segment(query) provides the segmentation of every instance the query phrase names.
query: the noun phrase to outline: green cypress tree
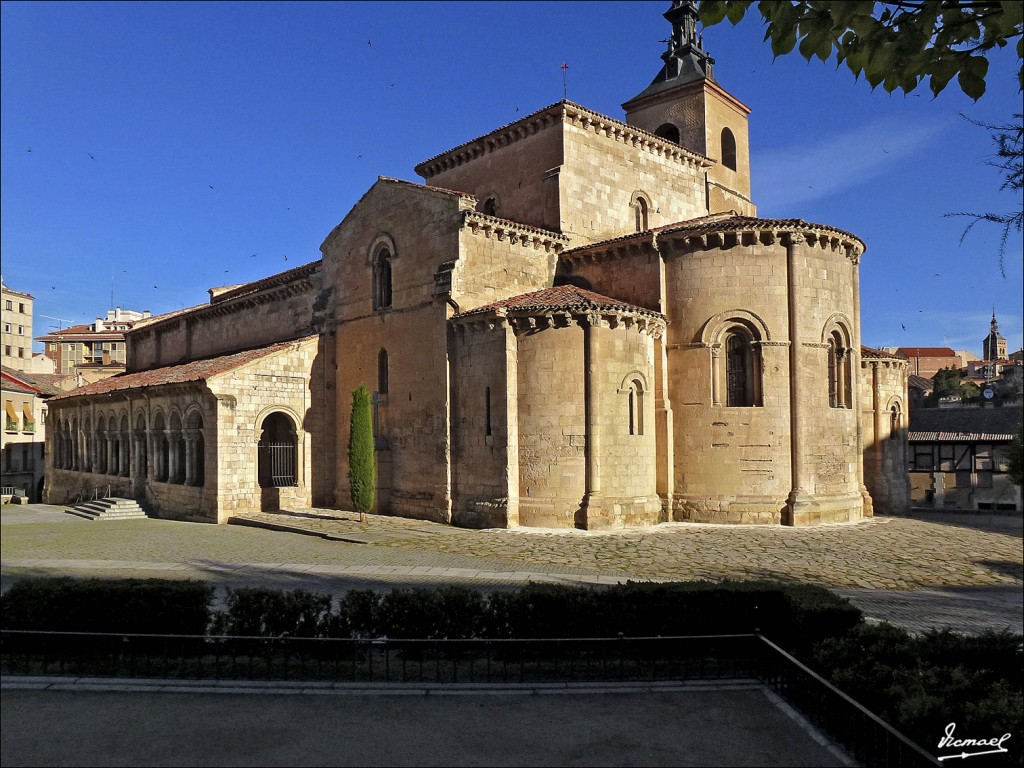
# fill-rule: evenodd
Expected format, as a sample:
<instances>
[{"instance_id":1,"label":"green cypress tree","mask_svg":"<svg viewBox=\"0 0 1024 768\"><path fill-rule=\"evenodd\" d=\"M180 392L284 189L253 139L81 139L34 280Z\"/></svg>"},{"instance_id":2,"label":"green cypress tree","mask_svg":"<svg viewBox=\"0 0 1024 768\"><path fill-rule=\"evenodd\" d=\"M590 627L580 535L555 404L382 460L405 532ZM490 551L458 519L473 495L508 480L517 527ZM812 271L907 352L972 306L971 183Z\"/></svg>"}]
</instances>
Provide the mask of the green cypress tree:
<instances>
[{"instance_id":1,"label":"green cypress tree","mask_svg":"<svg viewBox=\"0 0 1024 768\"><path fill-rule=\"evenodd\" d=\"M360 522L365 521L365 514L373 507L375 494L374 479L374 442L372 425L371 396L364 384L353 391L348 455L350 492L353 509L359 513Z\"/></svg>"}]
</instances>

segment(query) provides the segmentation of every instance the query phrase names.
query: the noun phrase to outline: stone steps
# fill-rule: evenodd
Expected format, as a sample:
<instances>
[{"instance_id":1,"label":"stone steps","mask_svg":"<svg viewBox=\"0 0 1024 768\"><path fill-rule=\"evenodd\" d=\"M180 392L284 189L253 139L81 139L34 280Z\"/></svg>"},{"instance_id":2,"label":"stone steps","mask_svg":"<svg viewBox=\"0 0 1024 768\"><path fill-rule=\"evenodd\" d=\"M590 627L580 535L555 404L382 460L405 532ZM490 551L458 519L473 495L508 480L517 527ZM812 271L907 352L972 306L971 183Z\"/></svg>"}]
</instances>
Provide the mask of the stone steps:
<instances>
[{"instance_id":1,"label":"stone steps","mask_svg":"<svg viewBox=\"0 0 1024 768\"><path fill-rule=\"evenodd\" d=\"M111 497L104 499L86 502L64 510L69 514L75 515L86 519L106 521L112 520L146 518L147 514L139 505L137 501L130 499Z\"/></svg>"}]
</instances>

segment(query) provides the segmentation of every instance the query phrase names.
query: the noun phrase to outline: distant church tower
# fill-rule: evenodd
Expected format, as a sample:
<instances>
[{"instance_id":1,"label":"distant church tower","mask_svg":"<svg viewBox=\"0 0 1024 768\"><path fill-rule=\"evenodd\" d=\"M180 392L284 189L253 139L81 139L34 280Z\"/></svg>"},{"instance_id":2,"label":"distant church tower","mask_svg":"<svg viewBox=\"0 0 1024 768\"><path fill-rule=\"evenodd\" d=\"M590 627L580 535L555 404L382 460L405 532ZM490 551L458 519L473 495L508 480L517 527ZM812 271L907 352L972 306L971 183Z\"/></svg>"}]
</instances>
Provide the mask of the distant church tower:
<instances>
[{"instance_id":1,"label":"distant church tower","mask_svg":"<svg viewBox=\"0 0 1024 768\"><path fill-rule=\"evenodd\" d=\"M749 108L722 88L714 79L713 70L714 59L705 51L696 29L699 17L694 3L675 0L664 16L673 25L666 52L662 54L663 66L651 84L641 93L622 105L627 123L652 132L717 161L706 173L706 197L709 214L733 210L744 215L756 216L756 209L750 198L750 176L748 130Z\"/></svg>"},{"instance_id":2,"label":"distant church tower","mask_svg":"<svg viewBox=\"0 0 1024 768\"><path fill-rule=\"evenodd\" d=\"M983 341L983 354L982 359L986 361L999 360L1007 359L1007 341L1000 333L998 328L994 307L990 327L990 331Z\"/></svg>"}]
</instances>

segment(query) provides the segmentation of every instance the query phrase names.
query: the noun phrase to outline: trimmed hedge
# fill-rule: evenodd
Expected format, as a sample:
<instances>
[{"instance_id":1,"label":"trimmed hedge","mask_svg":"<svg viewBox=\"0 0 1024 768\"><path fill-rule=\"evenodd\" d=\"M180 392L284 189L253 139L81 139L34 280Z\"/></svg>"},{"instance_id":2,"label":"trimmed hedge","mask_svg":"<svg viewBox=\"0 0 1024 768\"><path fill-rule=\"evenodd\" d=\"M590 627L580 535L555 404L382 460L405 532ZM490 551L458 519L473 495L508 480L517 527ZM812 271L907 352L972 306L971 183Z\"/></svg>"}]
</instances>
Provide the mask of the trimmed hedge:
<instances>
[{"instance_id":1,"label":"trimmed hedge","mask_svg":"<svg viewBox=\"0 0 1024 768\"><path fill-rule=\"evenodd\" d=\"M517 589L485 595L467 588L397 589L382 594L366 590L352 590L341 596L333 613L327 596L299 592L285 593L275 590L230 590L225 611L215 620L214 631L223 634L277 636L285 633L303 637L408 638L547 638L732 634L760 631L786 647L800 651L823 638L840 636L862 621L861 611L823 588L768 582L696 582L661 584L631 583L606 587L578 587L548 584L527 584Z\"/></svg>"},{"instance_id":2,"label":"trimmed hedge","mask_svg":"<svg viewBox=\"0 0 1024 768\"><path fill-rule=\"evenodd\" d=\"M54 579L21 579L3 597L3 621L6 628L78 631L233 635L246 636L441 638L549 638L729 634L761 632L784 646L799 651L824 638L841 636L862 621L862 613L847 601L819 587L768 582L629 583L605 587L580 587L531 583L514 590L484 594L468 588L398 589L383 593L355 589L342 595L335 606L329 595L261 588L228 589L223 609L211 614L212 587L196 582Z\"/></svg>"},{"instance_id":3,"label":"trimmed hedge","mask_svg":"<svg viewBox=\"0 0 1024 768\"><path fill-rule=\"evenodd\" d=\"M1024 648L1020 634L990 632L977 636L963 636L947 631L930 631L915 637L902 629L886 624L871 626L864 623L842 637L824 641L811 652L808 664L839 688L919 744L934 747L950 722L956 724L957 738L993 738L1009 733L1009 756L999 756L1000 764L1024 765L1024 752L1019 747L1024 737Z\"/></svg>"},{"instance_id":4,"label":"trimmed hedge","mask_svg":"<svg viewBox=\"0 0 1024 768\"><path fill-rule=\"evenodd\" d=\"M205 633L210 623L210 605L214 592L213 587L204 582L130 579L108 580L94 578L79 580L68 577L34 577L16 581L0 598L0 612L3 629L81 632L115 632L139 634L169 634L200 635Z\"/></svg>"}]
</instances>

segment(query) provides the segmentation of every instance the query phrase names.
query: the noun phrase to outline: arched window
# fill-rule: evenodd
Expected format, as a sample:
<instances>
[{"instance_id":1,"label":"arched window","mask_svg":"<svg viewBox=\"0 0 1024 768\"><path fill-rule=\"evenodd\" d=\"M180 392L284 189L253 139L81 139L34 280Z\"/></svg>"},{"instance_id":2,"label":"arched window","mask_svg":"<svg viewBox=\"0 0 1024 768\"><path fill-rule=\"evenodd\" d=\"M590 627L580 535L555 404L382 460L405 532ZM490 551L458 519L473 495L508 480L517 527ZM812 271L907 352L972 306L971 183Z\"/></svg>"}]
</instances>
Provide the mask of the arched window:
<instances>
[{"instance_id":1,"label":"arched window","mask_svg":"<svg viewBox=\"0 0 1024 768\"><path fill-rule=\"evenodd\" d=\"M850 354L842 333L837 329L830 333L827 340L828 367L829 407L834 408L852 408L852 401L850 390Z\"/></svg>"},{"instance_id":2,"label":"arched window","mask_svg":"<svg viewBox=\"0 0 1024 768\"><path fill-rule=\"evenodd\" d=\"M745 326L734 326L727 331L724 338L725 364L725 387L726 391L725 406L730 407L752 407L761 405L761 383L760 346L755 344L756 340Z\"/></svg>"},{"instance_id":3,"label":"arched window","mask_svg":"<svg viewBox=\"0 0 1024 768\"><path fill-rule=\"evenodd\" d=\"M899 438L902 425L902 416L899 403L894 403L890 410L890 439L895 440Z\"/></svg>"},{"instance_id":4,"label":"arched window","mask_svg":"<svg viewBox=\"0 0 1024 768\"><path fill-rule=\"evenodd\" d=\"M391 267L392 253L387 247L382 246L375 254L373 260L373 309L380 310L390 308L392 304L392 271Z\"/></svg>"},{"instance_id":5,"label":"arched window","mask_svg":"<svg viewBox=\"0 0 1024 768\"><path fill-rule=\"evenodd\" d=\"M662 138L676 143L680 143L680 131L673 123L665 123L655 130L655 135Z\"/></svg>"},{"instance_id":6,"label":"arched window","mask_svg":"<svg viewBox=\"0 0 1024 768\"><path fill-rule=\"evenodd\" d=\"M634 380L629 383L627 390L628 426L630 435L643 435L644 429L643 386L639 380Z\"/></svg>"},{"instance_id":7,"label":"arched window","mask_svg":"<svg viewBox=\"0 0 1024 768\"><path fill-rule=\"evenodd\" d=\"M737 150L735 137L729 128L723 128L721 135L721 158L724 166L734 171L737 171Z\"/></svg>"},{"instance_id":8,"label":"arched window","mask_svg":"<svg viewBox=\"0 0 1024 768\"><path fill-rule=\"evenodd\" d=\"M649 207L647 201L642 197L637 197L634 203L635 221L636 232L644 232L649 228L648 223L648 219Z\"/></svg>"},{"instance_id":9,"label":"arched window","mask_svg":"<svg viewBox=\"0 0 1024 768\"><path fill-rule=\"evenodd\" d=\"M378 381L377 392L382 395L388 394L389 384L389 365L388 354L385 349L381 349L378 354L377 365L377 375Z\"/></svg>"},{"instance_id":10,"label":"arched window","mask_svg":"<svg viewBox=\"0 0 1024 768\"><path fill-rule=\"evenodd\" d=\"M482 203L481 212L487 215L493 216L497 216L497 205L495 197L489 197Z\"/></svg>"},{"instance_id":11,"label":"arched window","mask_svg":"<svg viewBox=\"0 0 1024 768\"><path fill-rule=\"evenodd\" d=\"M260 487L284 487L297 485L297 434L292 420L285 413L273 412L265 418L261 426L261 437L258 448L258 479Z\"/></svg>"}]
</instances>

